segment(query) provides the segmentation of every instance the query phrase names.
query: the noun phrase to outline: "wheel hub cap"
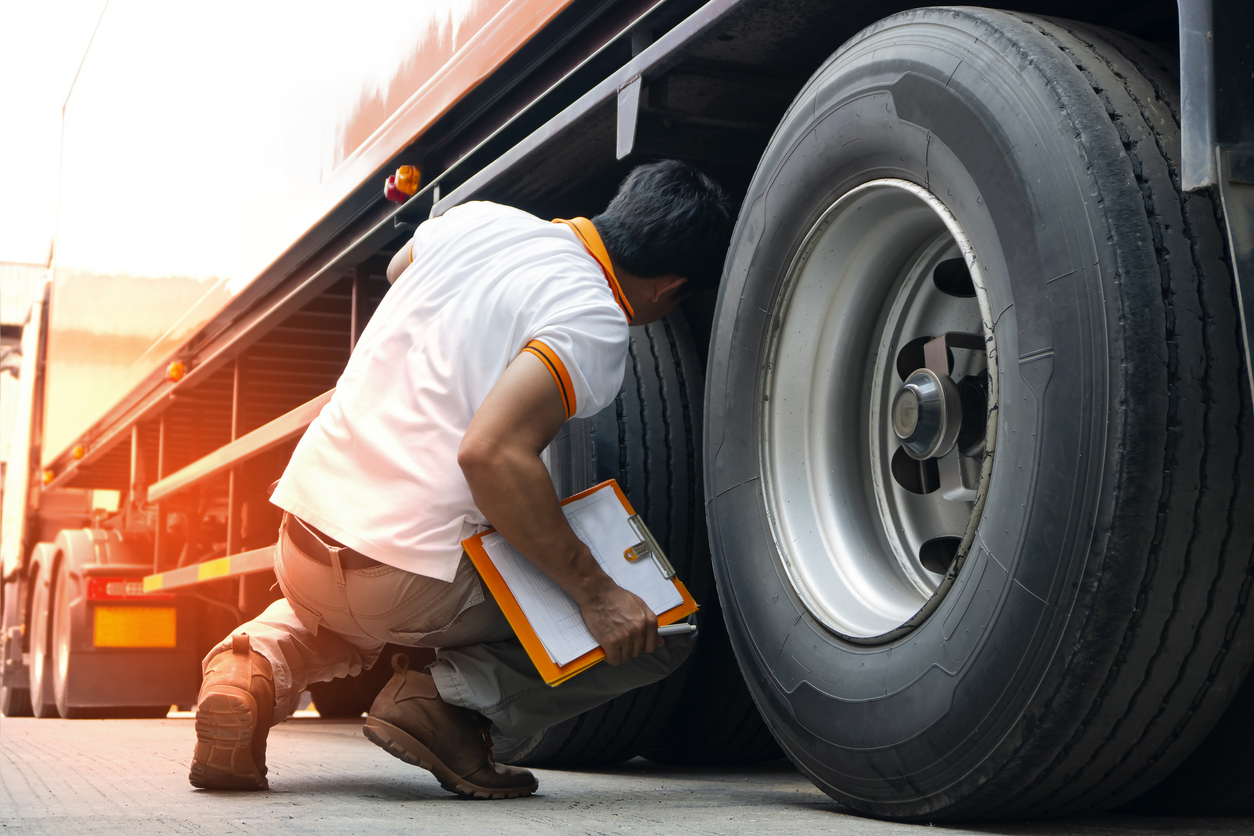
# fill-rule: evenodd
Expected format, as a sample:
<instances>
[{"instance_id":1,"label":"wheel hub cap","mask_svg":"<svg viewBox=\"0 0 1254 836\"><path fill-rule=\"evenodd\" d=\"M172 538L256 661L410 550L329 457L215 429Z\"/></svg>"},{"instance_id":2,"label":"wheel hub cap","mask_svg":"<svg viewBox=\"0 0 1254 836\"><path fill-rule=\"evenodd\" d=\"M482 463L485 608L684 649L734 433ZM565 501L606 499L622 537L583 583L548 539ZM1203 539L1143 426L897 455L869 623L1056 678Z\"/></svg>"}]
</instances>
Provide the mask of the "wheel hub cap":
<instances>
[{"instance_id":1,"label":"wheel hub cap","mask_svg":"<svg viewBox=\"0 0 1254 836\"><path fill-rule=\"evenodd\" d=\"M961 426L961 401L955 386L948 375L940 375L928 368L921 368L912 373L895 396L891 409L893 429L907 454L918 461L945 455L953 447Z\"/></svg>"}]
</instances>

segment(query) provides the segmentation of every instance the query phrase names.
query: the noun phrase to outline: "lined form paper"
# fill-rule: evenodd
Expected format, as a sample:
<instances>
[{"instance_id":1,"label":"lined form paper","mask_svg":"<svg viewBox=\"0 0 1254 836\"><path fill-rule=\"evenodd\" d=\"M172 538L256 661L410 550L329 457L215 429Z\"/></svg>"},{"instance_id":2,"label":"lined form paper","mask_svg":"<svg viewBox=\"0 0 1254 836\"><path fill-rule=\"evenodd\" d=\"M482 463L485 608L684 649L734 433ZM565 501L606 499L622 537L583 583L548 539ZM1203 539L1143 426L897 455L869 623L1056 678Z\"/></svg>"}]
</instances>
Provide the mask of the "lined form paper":
<instances>
[{"instance_id":1,"label":"lined form paper","mask_svg":"<svg viewBox=\"0 0 1254 836\"><path fill-rule=\"evenodd\" d=\"M630 525L626 511L611 488L596 491L576 501L563 505L563 511L576 535L587 545L598 562L616 583L638 595L656 615L683 604L683 598L673 583L666 579L652 558L629 563L622 554L640 540ZM599 646L585 625L575 601L512 546L498 532L483 536L482 545L510 589L551 659L560 667Z\"/></svg>"}]
</instances>

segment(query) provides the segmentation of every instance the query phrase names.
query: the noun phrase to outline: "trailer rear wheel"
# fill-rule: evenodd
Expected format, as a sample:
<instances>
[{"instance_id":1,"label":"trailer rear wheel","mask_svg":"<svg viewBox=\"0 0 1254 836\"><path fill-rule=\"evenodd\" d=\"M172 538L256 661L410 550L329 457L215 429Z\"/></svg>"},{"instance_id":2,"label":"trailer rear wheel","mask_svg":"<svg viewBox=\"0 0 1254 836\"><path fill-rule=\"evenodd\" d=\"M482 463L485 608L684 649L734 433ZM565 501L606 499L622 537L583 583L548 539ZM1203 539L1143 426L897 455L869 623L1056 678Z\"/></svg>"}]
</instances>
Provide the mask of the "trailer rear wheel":
<instances>
[{"instance_id":1,"label":"trailer rear wheel","mask_svg":"<svg viewBox=\"0 0 1254 836\"><path fill-rule=\"evenodd\" d=\"M368 710L372 702L387 681L378 684L373 677L369 676L370 671L364 671L360 675L353 677L343 677L325 682L310 683L308 690L312 699L312 706L323 719L339 719L359 717Z\"/></svg>"},{"instance_id":2,"label":"trailer rear wheel","mask_svg":"<svg viewBox=\"0 0 1254 836\"><path fill-rule=\"evenodd\" d=\"M19 637L22 625L21 598L23 594L23 585L16 580L4 585L3 611L0 626L11 641L24 641ZM33 715L30 699L30 687L7 684L0 687L0 714L7 717L29 717ZM22 648L5 647L5 653L20 657Z\"/></svg>"},{"instance_id":3,"label":"trailer rear wheel","mask_svg":"<svg viewBox=\"0 0 1254 836\"><path fill-rule=\"evenodd\" d=\"M71 634L71 613L69 601L69 579L66 565L67 561L60 561L52 590L50 619L51 623L51 654L52 682L54 698L60 717L77 720L78 716L68 702L68 688L71 658L70 650Z\"/></svg>"},{"instance_id":4,"label":"trailer rear wheel","mask_svg":"<svg viewBox=\"0 0 1254 836\"><path fill-rule=\"evenodd\" d=\"M696 432L700 425L702 375L692 339L682 315L673 314L662 322L632 328L625 380L616 402L590 419L576 419L568 423L548 450L550 472L559 495L564 497L611 478L617 479L637 512L642 516L699 604L713 594L708 566L708 547L701 504L699 453ZM604 765L634 758L667 721L684 688L691 662L687 662L680 670L658 683L634 690L527 739L497 739L496 756L500 762L554 768Z\"/></svg>"},{"instance_id":5,"label":"trailer rear wheel","mask_svg":"<svg viewBox=\"0 0 1254 836\"><path fill-rule=\"evenodd\" d=\"M60 716L56 703L52 675L50 606L52 566L40 564L31 574L34 586L30 619L31 634L30 641L30 688L32 712L36 718L55 718Z\"/></svg>"},{"instance_id":6,"label":"trailer rear wheel","mask_svg":"<svg viewBox=\"0 0 1254 836\"><path fill-rule=\"evenodd\" d=\"M1254 463L1232 288L1214 205L1179 190L1177 86L1152 49L1120 36L1061 21L966 8L914 10L880 21L851 40L811 79L779 126L750 185L729 253L707 369L706 491L716 573L735 649L759 706L785 751L816 784L839 800L871 814L912 820L1055 815L1124 803L1163 778L1190 753L1222 713L1254 650L1249 604Z\"/></svg>"},{"instance_id":7,"label":"trailer rear wheel","mask_svg":"<svg viewBox=\"0 0 1254 836\"><path fill-rule=\"evenodd\" d=\"M33 717L33 712L30 700L30 689L26 688L3 686L0 690L0 714L6 717Z\"/></svg>"},{"instance_id":8,"label":"trailer rear wheel","mask_svg":"<svg viewBox=\"0 0 1254 836\"><path fill-rule=\"evenodd\" d=\"M325 682L310 683L308 687L315 709L322 718L348 718L357 717L367 712L375 698L392 677L391 658L396 651L408 654L410 668L423 671L435 658L434 650L429 648L410 648L388 643L384 646L373 666L355 676L338 678Z\"/></svg>"}]
</instances>

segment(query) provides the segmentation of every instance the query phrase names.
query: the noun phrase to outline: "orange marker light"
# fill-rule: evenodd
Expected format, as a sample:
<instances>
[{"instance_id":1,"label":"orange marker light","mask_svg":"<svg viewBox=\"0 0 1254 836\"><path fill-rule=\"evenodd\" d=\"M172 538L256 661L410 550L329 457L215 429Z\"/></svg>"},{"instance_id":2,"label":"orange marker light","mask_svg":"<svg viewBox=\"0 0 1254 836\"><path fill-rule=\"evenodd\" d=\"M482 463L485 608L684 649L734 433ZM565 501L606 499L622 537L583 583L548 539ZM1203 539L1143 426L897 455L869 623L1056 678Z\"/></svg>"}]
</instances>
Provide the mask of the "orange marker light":
<instances>
[{"instance_id":1,"label":"orange marker light","mask_svg":"<svg viewBox=\"0 0 1254 836\"><path fill-rule=\"evenodd\" d=\"M178 382L185 376L186 370L185 364L181 361L173 361L168 366L166 374L167 379L173 382Z\"/></svg>"},{"instance_id":2,"label":"orange marker light","mask_svg":"<svg viewBox=\"0 0 1254 836\"><path fill-rule=\"evenodd\" d=\"M396 203L403 203L418 191L421 175L419 167L411 165L403 165L398 168L395 174L388 177L385 182L384 193L385 198Z\"/></svg>"},{"instance_id":3,"label":"orange marker light","mask_svg":"<svg viewBox=\"0 0 1254 836\"><path fill-rule=\"evenodd\" d=\"M417 193L421 178L421 174L418 166L408 165L403 165L398 168L395 177L396 187L402 192L408 196L412 196Z\"/></svg>"},{"instance_id":4,"label":"orange marker light","mask_svg":"<svg viewBox=\"0 0 1254 836\"><path fill-rule=\"evenodd\" d=\"M78 445L74 447L72 452L73 458L77 460L82 459L85 455L85 447L81 445Z\"/></svg>"},{"instance_id":5,"label":"orange marker light","mask_svg":"<svg viewBox=\"0 0 1254 836\"><path fill-rule=\"evenodd\" d=\"M51 469L43 471L42 480L44 485L50 484L53 480L55 476L54 472Z\"/></svg>"}]
</instances>

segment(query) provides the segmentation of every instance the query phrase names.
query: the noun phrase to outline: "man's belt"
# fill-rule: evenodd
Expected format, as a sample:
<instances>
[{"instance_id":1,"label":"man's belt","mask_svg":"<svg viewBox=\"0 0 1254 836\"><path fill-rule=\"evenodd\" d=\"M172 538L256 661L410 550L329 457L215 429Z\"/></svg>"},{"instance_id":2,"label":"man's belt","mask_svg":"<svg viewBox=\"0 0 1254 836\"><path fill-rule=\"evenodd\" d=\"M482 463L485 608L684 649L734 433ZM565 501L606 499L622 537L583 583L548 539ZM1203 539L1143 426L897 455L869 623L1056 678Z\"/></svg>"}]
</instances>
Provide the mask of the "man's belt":
<instances>
[{"instance_id":1,"label":"man's belt","mask_svg":"<svg viewBox=\"0 0 1254 836\"><path fill-rule=\"evenodd\" d=\"M339 560L343 569L352 570L372 568L384 564L345 546L306 522L289 513L290 523L286 528L287 536L298 549L311 558L328 566L332 566L331 555L328 547L339 548Z\"/></svg>"}]
</instances>

